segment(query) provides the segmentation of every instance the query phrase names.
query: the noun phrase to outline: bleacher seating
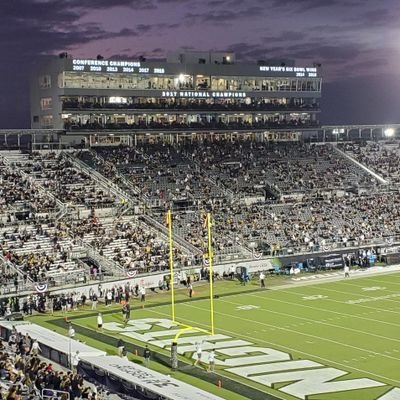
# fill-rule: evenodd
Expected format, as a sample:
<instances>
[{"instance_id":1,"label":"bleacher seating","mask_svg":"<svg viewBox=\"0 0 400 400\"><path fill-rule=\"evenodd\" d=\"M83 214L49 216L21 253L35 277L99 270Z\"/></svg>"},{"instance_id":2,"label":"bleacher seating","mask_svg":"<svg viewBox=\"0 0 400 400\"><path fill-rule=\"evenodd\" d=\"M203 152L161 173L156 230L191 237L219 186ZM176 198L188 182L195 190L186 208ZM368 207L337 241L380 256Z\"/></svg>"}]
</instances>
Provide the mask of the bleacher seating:
<instances>
[{"instance_id":1,"label":"bleacher seating","mask_svg":"<svg viewBox=\"0 0 400 400\"><path fill-rule=\"evenodd\" d=\"M28 280L34 282L55 278L61 274L89 273L90 267L79 260L79 255L89 251L100 260L107 260L122 272L133 269L140 273L167 270L169 263L165 219L167 209L172 209L174 234L179 240L175 241L174 260L178 265L189 266L199 264L207 250L207 232L203 223L207 212L212 214L213 250L217 261L252 257L255 250L266 255L319 251L328 248L368 245L400 238L400 194L399 190L400 172L397 166L400 155L398 144L388 143L344 144L339 147L367 168L362 167L329 144L275 143L243 139L213 139L209 137L168 144L161 141L141 142L135 147L101 147L94 151L81 150L72 154L80 163L62 153L39 153L1 152L0 177L3 183L0 195L0 210L5 215L0 226L2 254L12 264L2 267L11 269L4 279L9 283L16 272L19 282L26 274ZM146 215L147 220L138 216L120 216L120 200L106 187L104 182L119 186L135 207L135 212ZM21 201L31 213L21 221L16 221L15 215ZM112 217L98 217L95 211L108 206L116 210ZM103 181L82 167L82 161L107 179ZM390 181L391 186L383 185L367 169ZM87 212L83 215L69 211L67 203ZM48 210L46 217L40 220L38 216Z\"/></svg>"}]
</instances>

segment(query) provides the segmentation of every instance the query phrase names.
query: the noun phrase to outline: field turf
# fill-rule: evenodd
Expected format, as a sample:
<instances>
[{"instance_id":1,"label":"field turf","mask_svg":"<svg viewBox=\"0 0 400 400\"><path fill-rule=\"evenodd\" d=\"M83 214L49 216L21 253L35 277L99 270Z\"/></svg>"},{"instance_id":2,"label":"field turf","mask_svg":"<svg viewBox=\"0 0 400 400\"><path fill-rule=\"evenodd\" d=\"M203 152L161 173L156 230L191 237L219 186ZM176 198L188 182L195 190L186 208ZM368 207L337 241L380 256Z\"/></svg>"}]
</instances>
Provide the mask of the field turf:
<instances>
[{"instance_id":1,"label":"field turf","mask_svg":"<svg viewBox=\"0 0 400 400\"><path fill-rule=\"evenodd\" d=\"M215 283L214 292L219 297L214 300L215 333L251 342L260 347L266 347L290 353L293 360L311 360L349 373L337 380L368 378L383 383L387 386L324 394L309 395L308 400L376 400L394 387L400 387L400 273L337 280L309 285L293 284L271 290L271 286L285 282L267 279L267 289L260 289L255 281L244 287L237 282L221 281ZM194 299L188 298L186 289L177 291L176 320L203 329L210 329L208 286L196 286ZM72 313L68 316L76 328L80 340L115 354L116 350L112 344L103 344L102 335L122 338L127 342L139 346L144 344L106 329L101 332L97 332L96 315L87 308ZM191 375L191 354L181 355L180 360L187 364L186 371L172 372L167 366L152 362L152 368L213 392L226 399L235 400L251 398L216 387L217 380L206 382ZM154 294L149 297L143 309L137 299L132 300L132 316L134 320L146 318L172 318L168 294ZM272 389L266 386L232 374L217 366L217 375L228 378L266 393L271 393L282 399L292 400L297 398L278 390L289 383L279 383ZM66 334L68 326L63 322L63 314L55 313L54 317L44 316L33 317L32 321ZM104 312L104 322L123 323L119 305L110 307L99 307L98 311ZM151 350L168 356L169 350L156 347L150 345ZM130 358L140 362L141 358L133 353Z\"/></svg>"}]
</instances>

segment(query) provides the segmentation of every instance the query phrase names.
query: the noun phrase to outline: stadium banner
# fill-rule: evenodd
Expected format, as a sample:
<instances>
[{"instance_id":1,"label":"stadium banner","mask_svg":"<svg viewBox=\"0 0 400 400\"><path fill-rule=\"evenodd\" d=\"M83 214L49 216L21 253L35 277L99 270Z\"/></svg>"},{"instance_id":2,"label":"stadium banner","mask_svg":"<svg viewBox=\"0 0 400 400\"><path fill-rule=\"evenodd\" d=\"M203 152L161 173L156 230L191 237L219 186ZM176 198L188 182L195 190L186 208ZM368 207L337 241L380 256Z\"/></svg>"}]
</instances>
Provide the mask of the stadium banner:
<instances>
[{"instance_id":1,"label":"stadium banner","mask_svg":"<svg viewBox=\"0 0 400 400\"><path fill-rule=\"evenodd\" d=\"M94 370L103 371L109 377L131 386L137 386L142 388L165 399L174 400L222 400L222 398L185 383L178 380L129 361L117 356L97 357L90 356L81 357L82 362L87 364Z\"/></svg>"}]
</instances>

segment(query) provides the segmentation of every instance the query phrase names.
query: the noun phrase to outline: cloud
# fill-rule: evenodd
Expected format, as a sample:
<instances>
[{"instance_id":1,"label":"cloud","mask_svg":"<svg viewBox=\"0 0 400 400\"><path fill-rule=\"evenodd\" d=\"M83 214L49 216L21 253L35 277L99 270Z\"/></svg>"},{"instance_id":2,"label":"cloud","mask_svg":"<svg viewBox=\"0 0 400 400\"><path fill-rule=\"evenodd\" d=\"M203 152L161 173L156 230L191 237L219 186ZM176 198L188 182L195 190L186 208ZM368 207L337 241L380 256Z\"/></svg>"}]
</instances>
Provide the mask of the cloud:
<instances>
[{"instance_id":1,"label":"cloud","mask_svg":"<svg viewBox=\"0 0 400 400\"><path fill-rule=\"evenodd\" d=\"M305 39L308 35L304 32L298 31L282 31L282 32L275 36L268 36L263 38L263 42L266 43L274 43L287 42L291 43L301 41Z\"/></svg>"},{"instance_id":2,"label":"cloud","mask_svg":"<svg viewBox=\"0 0 400 400\"><path fill-rule=\"evenodd\" d=\"M181 48L189 50L223 48L237 53L236 59L252 62L261 59L267 60L288 58L297 60L298 64L309 64L315 61L321 63L328 79L341 79L345 76L366 75L368 71L378 73L394 71L400 61L400 55L397 46L399 11L400 3L396 0L387 0L380 2L368 0L207 0L200 2L193 0L0 0L0 51L5 62L0 63L0 74L2 78L2 90L0 96L0 126L12 126L12 122L21 121L27 113L29 96L27 92L29 71L40 55L75 50L86 58L98 53L123 58L136 58L140 56L161 58L171 51ZM18 116L10 123L9 103L20 105L11 111Z\"/></svg>"},{"instance_id":3,"label":"cloud","mask_svg":"<svg viewBox=\"0 0 400 400\"><path fill-rule=\"evenodd\" d=\"M359 6L365 6L374 0L272 0L272 7L277 8L288 8L288 9L306 12L312 10L324 8L347 8L345 9L355 8Z\"/></svg>"},{"instance_id":4,"label":"cloud","mask_svg":"<svg viewBox=\"0 0 400 400\"><path fill-rule=\"evenodd\" d=\"M69 7L89 10L102 9L107 9L119 7L124 7L129 8L135 10L152 10L157 8L155 1L151 0L94 0L68 0L64 3ZM65 0L57 0L61 3Z\"/></svg>"},{"instance_id":5,"label":"cloud","mask_svg":"<svg viewBox=\"0 0 400 400\"><path fill-rule=\"evenodd\" d=\"M229 23L234 20L240 19L240 12L236 12L228 10L226 11L211 11L203 13L187 13L184 18L186 22L191 23L189 24L196 23Z\"/></svg>"}]
</instances>

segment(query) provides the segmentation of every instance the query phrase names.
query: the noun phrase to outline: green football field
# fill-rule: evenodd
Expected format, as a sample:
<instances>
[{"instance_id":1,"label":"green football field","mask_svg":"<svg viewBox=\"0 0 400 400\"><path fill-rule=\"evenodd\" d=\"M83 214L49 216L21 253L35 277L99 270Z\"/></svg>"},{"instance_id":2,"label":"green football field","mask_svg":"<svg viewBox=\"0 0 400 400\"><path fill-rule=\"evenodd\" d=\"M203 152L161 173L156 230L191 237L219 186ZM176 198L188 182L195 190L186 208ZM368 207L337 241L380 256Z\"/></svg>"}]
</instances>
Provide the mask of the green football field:
<instances>
[{"instance_id":1,"label":"green football field","mask_svg":"<svg viewBox=\"0 0 400 400\"><path fill-rule=\"evenodd\" d=\"M280 399L345 400L400 399L400 378L400 274L389 274L339 280L307 285L296 283L270 289L259 289L256 282L244 287L237 282L217 282L214 286L214 291L218 298L214 299L215 334L224 336L207 346L213 339L203 338L203 357L214 345L216 349L216 374L207 374L208 382L203 381L197 371L199 367L191 367L194 346L188 344L193 337L206 334L193 331L179 336L178 347L181 351L181 371L172 372L167 366L153 362L151 367L213 392L226 399L263 398L262 393L271 393ZM180 328L165 323L149 322L151 328L136 325L146 319L171 320L171 306L166 295L157 294L148 297L145 308L141 308L138 300L133 300L132 322L124 327L119 305L110 308L102 307L105 325L103 331L98 331L96 325L96 315L88 309L79 311L68 316L77 330L80 339L115 354L115 348L111 343L105 344L104 337L121 338L139 348L146 342L154 353L168 356L170 344L175 335L172 331ZM194 299L189 299L186 290L177 291L176 320L192 327L210 330L210 301L207 297L207 287L197 287ZM67 326L62 324L61 314L56 314L53 321L43 317L35 317L34 321L54 328L66 334ZM241 390L236 390L229 382L240 384ZM251 388L253 394L246 396L246 388ZM223 390L217 387L218 380L223 384ZM140 361L133 351L132 360ZM201 368L207 368L207 357Z\"/></svg>"}]
</instances>

